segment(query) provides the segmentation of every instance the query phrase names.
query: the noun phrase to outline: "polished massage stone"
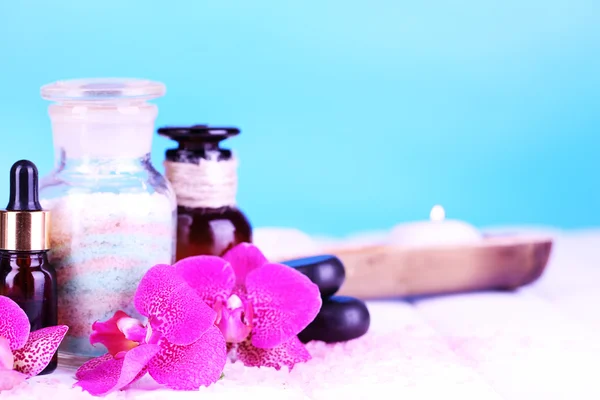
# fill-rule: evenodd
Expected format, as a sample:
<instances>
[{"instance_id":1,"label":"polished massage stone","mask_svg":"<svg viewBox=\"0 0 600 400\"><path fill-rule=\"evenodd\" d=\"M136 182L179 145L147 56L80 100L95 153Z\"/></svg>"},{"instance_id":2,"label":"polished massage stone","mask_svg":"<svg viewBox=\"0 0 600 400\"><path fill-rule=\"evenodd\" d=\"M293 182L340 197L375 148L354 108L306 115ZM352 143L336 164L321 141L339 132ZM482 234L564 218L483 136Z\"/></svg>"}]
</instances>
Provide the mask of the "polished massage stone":
<instances>
[{"instance_id":1,"label":"polished massage stone","mask_svg":"<svg viewBox=\"0 0 600 400\"><path fill-rule=\"evenodd\" d=\"M289 260L282 263L294 268L306 276L319 287L320 292L323 298L330 297L339 290L345 279L345 271L343 263L337 257L330 255L321 255L317 256Z\"/></svg>"},{"instance_id":2,"label":"polished massage stone","mask_svg":"<svg viewBox=\"0 0 600 400\"><path fill-rule=\"evenodd\" d=\"M306 327L298 336L301 341L305 343L312 341L322 341L328 343L342 342L351 340L362 336L368 331L370 324L370 315L366 304L360 300L354 298L343 296L335 296L323 301L322 307L319 313L313 322Z\"/></svg>"}]
</instances>

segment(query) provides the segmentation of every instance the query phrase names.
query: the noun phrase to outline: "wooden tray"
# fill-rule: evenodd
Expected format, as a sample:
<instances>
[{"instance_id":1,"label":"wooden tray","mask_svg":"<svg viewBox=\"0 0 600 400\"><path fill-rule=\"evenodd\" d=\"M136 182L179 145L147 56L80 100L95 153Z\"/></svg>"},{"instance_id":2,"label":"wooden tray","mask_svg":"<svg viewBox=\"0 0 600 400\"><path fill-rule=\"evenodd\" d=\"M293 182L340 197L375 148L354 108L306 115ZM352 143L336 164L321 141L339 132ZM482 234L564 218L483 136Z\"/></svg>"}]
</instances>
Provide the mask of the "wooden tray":
<instances>
[{"instance_id":1,"label":"wooden tray","mask_svg":"<svg viewBox=\"0 0 600 400\"><path fill-rule=\"evenodd\" d=\"M364 299L417 296L496 289L511 290L531 283L541 276L548 262L552 247L552 239L543 237L502 236L486 238L479 244L448 247L409 248L387 245L372 245L353 248L330 248L322 253L337 255L346 267L346 280L338 294L352 296Z\"/></svg>"}]
</instances>

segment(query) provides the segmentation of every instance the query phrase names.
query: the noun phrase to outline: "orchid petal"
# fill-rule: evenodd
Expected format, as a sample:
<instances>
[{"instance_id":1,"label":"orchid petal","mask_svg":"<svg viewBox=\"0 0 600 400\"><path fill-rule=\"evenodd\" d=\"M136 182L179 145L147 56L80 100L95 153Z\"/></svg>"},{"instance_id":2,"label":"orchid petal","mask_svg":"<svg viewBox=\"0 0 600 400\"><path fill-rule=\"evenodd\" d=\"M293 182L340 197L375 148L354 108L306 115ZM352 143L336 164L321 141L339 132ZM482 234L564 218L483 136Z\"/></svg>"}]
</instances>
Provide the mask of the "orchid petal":
<instances>
[{"instance_id":1,"label":"orchid petal","mask_svg":"<svg viewBox=\"0 0 600 400\"><path fill-rule=\"evenodd\" d=\"M149 318L149 323L153 330L161 334L172 343L180 346L192 344L210 327L214 324L216 314L176 272L174 266L164 265L157 265L150 269L141 280L135 295L135 306L140 313Z\"/></svg>"},{"instance_id":2,"label":"orchid petal","mask_svg":"<svg viewBox=\"0 0 600 400\"><path fill-rule=\"evenodd\" d=\"M249 243L241 243L229 250L223 257L227 261L230 263L234 271L237 285L242 286L245 284L247 275L254 270L268 263L267 259L257 247Z\"/></svg>"},{"instance_id":3,"label":"orchid petal","mask_svg":"<svg viewBox=\"0 0 600 400\"><path fill-rule=\"evenodd\" d=\"M9 390L19 385L24 382L27 378L27 376L19 372L12 370L0 370L0 392L5 390Z\"/></svg>"},{"instance_id":4,"label":"orchid petal","mask_svg":"<svg viewBox=\"0 0 600 400\"><path fill-rule=\"evenodd\" d=\"M225 341L219 329L214 325L209 329L194 343L187 346L176 346L163 339L160 341L161 351L149 363L149 374L159 383L176 390L196 390L201 386L207 386L219 380L227 359Z\"/></svg>"},{"instance_id":5,"label":"orchid petal","mask_svg":"<svg viewBox=\"0 0 600 400\"><path fill-rule=\"evenodd\" d=\"M75 385L80 387L95 396L103 395L123 388L139 378L139 374L143 371L148 363L160 350L159 345L143 344L127 352L123 358L112 358L98 364L92 369L87 368L83 371L79 370L77 374L78 381Z\"/></svg>"},{"instance_id":6,"label":"orchid petal","mask_svg":"<svg viewBox=\"0 0 600 400\"><path fill-rule=\"evenodd\" d=\"M68 326L63 325L44 328L30 333L27 343L20 349L14 352L14 369L30 377L38 375L49 364L68 330Z\"/></svg>"},{"instance_id":7,"label":"orchid petal","mask_svg":"<svg viewBox=\"0 0 600 400\"><path fill-rule=\"evenodd\" d=\"M114 356L122 351L127 351L135 347L140 343L128 339L118 325L119 322L124 319L131 319L129 315L119 309L109 320L103 322L97 321L92 324L92 332L90 335L90 344L94 345L99 343L105 346L110 354ZM145 333L142 337L142 341L145 335Z\"/></svg>"},{"instance_id":8,"label":"orchid petal","mask_svg":"<svg viewBox=\"0 0 600 400\"><path fill-rule=\"evenodd\" d=\"M285 365L291 370L296 363L305 362L312 358L304 346L297 337L292 337L290 340L273 348L265 349L258 348L253 345L250 339L238 345L237 350L237 357L245 366L270 367L280 370Z\"/></svg>"},{"instance_id":9,"label":"orchid petal","mask_svg":"<svg viewBox=\"0 0 600 400\"><path fill-rule=\"evenodd\" d=\"M12 300L9 298L4 296L0 296L0 336L6 338L10 344L10 349L15 350L21 348L27 341L30 331L30 324L27 316L23 310Z\"/></svg>"},{"instance_id":10,"label":"orchid petal","mask_svg":"<svg viewBox=\"0 0 600 400\"><path fill-rule=\"evenodd\" d=\"M304 275L290 267L280 264L270 263L248 274L246 281L248 300L252 305L254 314L253 321L252 342L254 346L261 348L271 348L287 341L299 333L314 320L320 309L322 302L318 287Z\"/></svg>"},{"instance_id":11,"label":"orchid petal","mask_svg":"<svg viewBox=\"0 0 600 400\"><path fill-rule=\"evenodd\" d=\"M101 364L107 361L114 359L114 357L108 353L103 355L89 360L79 367L75 375L78 380L85 376L86 372L93 370Z\"/></svg>"},{"instance_id":12,"label":"orchid petal","mask_svg":"<svg viewBox=\"0 0 600 400\"><path fill-rule=\"evenodd\" d=\"M8 340L0 335L0 370L6 369L11 370L13 369L14 357L12 352L10 348L10 344Z\"/></svg>"},{"instance_id":13,"label":"orchid petal","mask_svg":"<svg viewBox=\"0 0 600 400\"><path fill-rule=\"evenodd\" d=\"M120 331L124 334L125 338L131 341L139 343L143 342L147 335L147 328L138 320L134 318L123 318L117 321L117 326Z\"/></svg>"},{"instance_id":14,"label":"orchid petal","mask_svg":"<svg viewBox=\"0 0 600 400\"><path fill-rule=\"evenodd\" d=\"M132 385L141 379L147 374L148 370L147 364L137 375L131 382L121 389L125 389L128 387Z\"/></svg>"},{"instance_id":15,"label":"orchid petal","mask_svg":"<svg viewBox=\"0 0 600 400\"><path fill-rule=\"evenodd\" d=\"M236 279L233 269L229 263L222 258L214 256L196 256L183 259L174 264L178 273L196 292L203 300L206 303L211 307L218 301L223 301L227 299L234 288Z\"/></svg>"}]
</instances>

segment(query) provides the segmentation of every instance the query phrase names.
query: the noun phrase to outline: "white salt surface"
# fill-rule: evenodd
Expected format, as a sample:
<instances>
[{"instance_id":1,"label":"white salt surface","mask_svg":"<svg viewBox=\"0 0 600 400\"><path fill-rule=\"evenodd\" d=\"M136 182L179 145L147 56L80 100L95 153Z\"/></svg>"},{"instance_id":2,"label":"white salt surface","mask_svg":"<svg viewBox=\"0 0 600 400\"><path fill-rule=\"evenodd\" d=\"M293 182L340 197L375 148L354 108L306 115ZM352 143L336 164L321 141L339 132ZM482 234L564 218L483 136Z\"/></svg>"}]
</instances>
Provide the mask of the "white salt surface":
<instances>
[{"instance_id":1,"label":"white salt surface","mask_svg":"<svg viewBox=\"0 0 600 400\"><path fill-rule=\"evenodd\" d=\"M289 228L263 227L253 230L253 241L269 259L274 260L280 259L283 257L288 257L292 258L298 256L318 253L322 247L321 243L300 230Z\"/></svg>"},{"instance_id":2,"label":"white salt surface","mask_svg":"<svg viewBox=\"0 0 600 400\"><path fill-rule=\"evenodd\" d=\"M268 369L246 368L239 364L227 364L225 378L209 388L203 388L198 392L174 392L160 388L148 378L141 381L128 391L110 394L107 399L250 399L431 399L516 400L545 399L600 399L600 387L597 383L597 361L600 357L600 315L597 311L600 295L598 290L600 254L600 232L558 235L555 251L546 274L533 285L513 293L479 293L437 297L412 302L386 301L368 303L372 318L371 331L364 337L348 343L330 346L319 343L308 344L313 360L295 367L291 372ZM53 375L35 378L12 391L0 393L0 399L89 399L93 398L79 389L71 389L73 371L61 369Z\"/></svg>"}]
</instances>

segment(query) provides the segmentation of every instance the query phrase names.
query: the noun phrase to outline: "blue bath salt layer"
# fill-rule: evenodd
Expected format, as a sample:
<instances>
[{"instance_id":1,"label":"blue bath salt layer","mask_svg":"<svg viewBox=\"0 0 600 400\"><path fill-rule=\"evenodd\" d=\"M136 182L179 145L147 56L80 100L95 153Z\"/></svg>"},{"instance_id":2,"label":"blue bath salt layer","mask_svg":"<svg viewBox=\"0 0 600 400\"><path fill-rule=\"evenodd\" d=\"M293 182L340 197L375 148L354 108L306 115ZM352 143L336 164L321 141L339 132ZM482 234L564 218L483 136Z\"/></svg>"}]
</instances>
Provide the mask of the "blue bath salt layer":
<instances>
[{"instance_id":1,"label":"blue bath salt layer","mask_svg":"<svg viewBox=\"0 0 600 400\"><path fill-rule=\"evenodd\" d=\"M99 235L90 236L85 239L80 240L76 245L62 246L58 245L51 250L50 257L59 262L65 257L69 259L69 263L73 263L79 267L83 267L83 265L101 258L111 257L140 259L138 258L148 259L153 265L159 263L165 263L169 264L173 261L174 247L175 244L173 240L159 237L145 238L132 238L125 235L116 237L115 235L105 240ZM60 264L55 266L60 269Z\"/></svg>"},{"instance_id":2,"label":"blue bath salt layer","mask_svg":"<svg viewBox=\"0 0 600 400\"><path fill-rule=\"evenodd\" d=\"M66 250L70 253L83 254L92 254L95 250L100 254L105 254L110 253L113 255L118 255L122 252L127 252L140 251L147 247L152 248L156 247L163 248L167 245L170 249L174 249L175 242L172 236L147 235L139 234L134 235L128 234L87 234L77 238L77 241L66 243L63 242L54 244L51 253L59 254Z\"/></svg>"},{"instance_id":3,"label":"blue bath salt layer","mask_svg":"<svg viewBox=\"0 0 600 400\"><path fill-rule=\"evenodd\" d=\"M59 351L64 353L71 354L78 357L84 356L85 357L91 357L89 358L98 357L103 355L108 351L105 347L99 344L95 346L91 345L88 337L82 337L80 338L67 335L63 340L59 347Z\"/></svg>"},{"instance_id":4,"label":"blue bath salt layer","mask_svg":"<svg viewBox=\"0 0 600 400\"><path fill-rule=\"evenodd\" d=\"M113 269L108 269L100 271L95 271L85 272L65 282L60 283L59 291L60 295L69 296L85 293L100 292L105 293L109 292L116 293L137 288L140 281L145 274L152 266L147 263L142 262L135 267L124 269L117 266Z\"/></svg>"},{"instance_id":5,"label":"blue bath salt layer","mask_svg":"<svg viewBox=\"0 0 600 400\"><path fill-rule=\"evenodd\" d=\"M153 255L158 257L154 263L170 263L173 257L174 242L167 242L162 238L155 238L152 240L137 241L132 239L122 240L100 241L89 238L75 246L57 246L51 250L50 257L54 259L60 259L64 254L68 252L68 257L71 262L81 265L99 258L111 257L128 258L138 258L142 257L149 260Z\"/></svg>"},{"instance_id":6,"label":"blue bath salt layer","mask_svg":"<svg viewBox=\"0 0 600 400\"><path fill-rule=\"evenodd\" d=\"M144 273L156 264L156 260L169 255L170 251L161 251L159 252L145 252L145 254L139 254L128 257L96 257L92 262L84 263L75 263L73 259L69 258L63 259L58 263L62 266L57 269L58 278L61 292L68 292L82 288L88 289L101 288L109 289L112 288L137 286ZM73 265L78 265L78 267L73 267Z\"/></svg>"}]
</instances>

